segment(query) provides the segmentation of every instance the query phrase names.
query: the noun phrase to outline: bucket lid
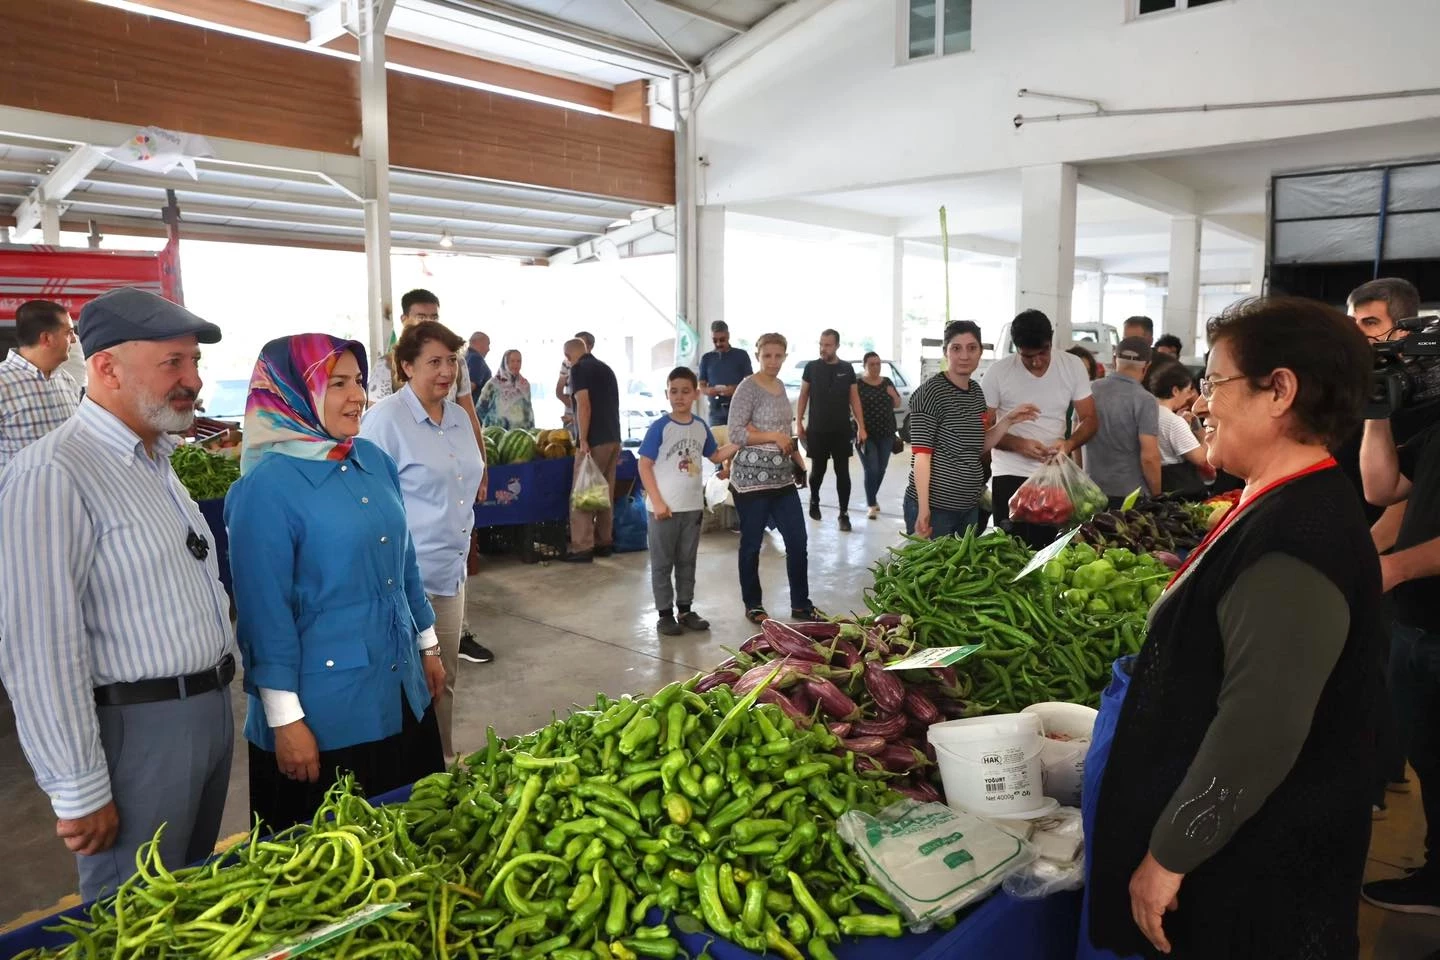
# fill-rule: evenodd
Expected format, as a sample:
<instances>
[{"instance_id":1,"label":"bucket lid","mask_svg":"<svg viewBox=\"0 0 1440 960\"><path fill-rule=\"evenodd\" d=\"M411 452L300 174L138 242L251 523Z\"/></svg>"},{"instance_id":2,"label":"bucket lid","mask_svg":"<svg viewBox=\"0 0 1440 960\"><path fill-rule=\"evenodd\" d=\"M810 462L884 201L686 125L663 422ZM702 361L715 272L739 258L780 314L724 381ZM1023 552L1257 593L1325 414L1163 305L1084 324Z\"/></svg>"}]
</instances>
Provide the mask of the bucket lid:
<instances>
[{"instance_id":1,"label":"bucket lid","mask_svg":"<svg viewBox=\"0 0 1440 960\"><path fill-rule=\"evenodd\" d=\"M996 737L1021 736L1032 735L1038 737L1043 733L1041 717L1033 713L1016 713L952 720L931 725L926 732L930 742L936 744L972 742Z\"/></svg>"}]
</instances>

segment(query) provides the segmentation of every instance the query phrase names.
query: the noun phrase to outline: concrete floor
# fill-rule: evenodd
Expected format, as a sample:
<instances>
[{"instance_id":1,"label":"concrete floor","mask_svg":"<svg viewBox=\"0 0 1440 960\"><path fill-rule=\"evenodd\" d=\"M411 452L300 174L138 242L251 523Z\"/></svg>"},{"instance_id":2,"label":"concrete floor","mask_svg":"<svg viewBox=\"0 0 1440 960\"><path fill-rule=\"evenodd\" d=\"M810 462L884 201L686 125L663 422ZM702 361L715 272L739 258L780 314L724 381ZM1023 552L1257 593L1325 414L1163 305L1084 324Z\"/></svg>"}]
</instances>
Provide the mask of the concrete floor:
<instances>
[{"instance_id":1,"label":"concrete floor","mask_svg":"<svg viewBox=\"0 0 1440 960\"><path fill-rule=\"evenodd\" d=\"M576 568L562 563L528 566L507 558L494 558L470 584L469 623L498 659L489 665L462 664L455 719L457 748L463 752L482 746L487 723L505 736L533 730L571 703L588 703L599 690L612 694L649 691L717 663L754 631L743 618L735 567L736 535L722 531L705 535L700 549L696 609L712 622L711 632L661 640L655 634L646 554L621 555ZM7 870L0 884L0 930L28 912L56 910L76 888L73 860L53 834L54 818L20 751L9 701L0 695L0 847L7 855ZM865 521L863 508L852 513L854 533L842 535L837 528L833 479L823 489L824 520L809 522L810 585L814 604L830 613L860 608L870 564L894 542L903 526L899 506L907 476L907 458L897 456L881 493L882 517ZM1440 948L1440 919L1389 914L1361 905L1365 960L1419 960ZM1392 796L1390 819L1376 825L1369 878L1398 875L1402 867L1413 866L1425 834L1417 793ZM768 609L783 616L789 604L780 540L773 534L760 562ZM248 828L245 745L239 737L222 837ZM852 505L863 501L856 462ZM237 718L246 708L235 684Z\"/></svg>"}]
</instances>

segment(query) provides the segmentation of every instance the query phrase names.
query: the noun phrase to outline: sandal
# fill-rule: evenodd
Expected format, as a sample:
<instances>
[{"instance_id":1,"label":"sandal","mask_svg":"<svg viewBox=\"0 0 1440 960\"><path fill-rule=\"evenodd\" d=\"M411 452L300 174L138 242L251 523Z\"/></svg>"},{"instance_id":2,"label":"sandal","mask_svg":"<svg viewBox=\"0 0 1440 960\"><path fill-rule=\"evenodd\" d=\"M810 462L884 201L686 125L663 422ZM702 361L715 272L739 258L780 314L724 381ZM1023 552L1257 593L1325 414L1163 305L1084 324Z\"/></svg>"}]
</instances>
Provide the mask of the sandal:
<instances>
[{"instance_id":1,"label":"sandal","mask_svg":"<svg viewBox=\"0 0 1440 960\"><path fill-rule=\"evenodd\" d=\"M747 610L745 614L746 619L753 624L759 625L769 618L767 612L761 607L755 607Z\"/></svg>"}]
</instances>

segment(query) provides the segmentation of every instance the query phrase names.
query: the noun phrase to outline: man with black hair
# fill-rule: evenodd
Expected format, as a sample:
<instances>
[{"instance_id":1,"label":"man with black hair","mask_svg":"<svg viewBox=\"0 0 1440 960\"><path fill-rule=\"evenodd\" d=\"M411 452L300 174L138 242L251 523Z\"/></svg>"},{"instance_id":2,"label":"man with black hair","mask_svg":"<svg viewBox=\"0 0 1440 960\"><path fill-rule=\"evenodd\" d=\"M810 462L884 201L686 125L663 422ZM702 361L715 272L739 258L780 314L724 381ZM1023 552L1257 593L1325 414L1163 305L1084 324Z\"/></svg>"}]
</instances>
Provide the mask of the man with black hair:
<instances>
[{"instance_id":1,"label":"man with black hair","mask_svg":"<svg viewBox=\"0 0 1440 960\"><path fill-rule=\"evenodd\" d=\"M731 399L738 384L754 372L748 353L732 348L729 326L721 319L711 324L713 350L702 355L698 372L699 392L708 398L709 406L708 414L709 424L712 428L725 428L728 424L728 415ZM728 430L716 432L716 442L723 445L728 439Z\"/></svg>"},{"instance_id":2,"label":"man with black hair","mask_svg":"<svg viewBox=\"0 0 1440 960\"><path fill-rule=\"evenodd\" d=\"M15 319L17 345L0 364L0 471L23 448L61 425L75 413L80 402L81 387L62 367L76 338L74 326L66 309L58 303L44 300L33 300L20 304Z\"/></svg>"},{"instance_id":3,"label":"man with black hair","mask_svg":"<svg viewBox=\"0 0 1440 960\"><path fill-rule=\"evenodd\" d=\"M1172 334L1164 334L1154 342L1153 352L1157 363L1163 358L1167 357L1172 360L1179 360L1183 351L1183 343L1180 338Z\"/></svg>"},{"instance_id":4,"label":"man with black hair","mask_svg":"<svg viewBox=\"0 0 1440 960\"><path fill-rule=\"evenodd\" d=\"M994 515L998 523L1009 523L1009 499L1045 462L1059 456L1068 456L1089 441L1097 432L1099 422L1088 373L1082 361L1069 353L1053 354L1053 328L1048 317L1040 310L1026 310L1016 316L1010 327L1015 352L993 363L980 383L988 405L988 421L992 423L1024 404L1035 404L1040 414L1032 421L1017 424L996 446L992 456L993 483L992 492ZM1036 548L1055 538L1055 528L1025 523L1008 524L1014 534ZM1067 415L1072 403L1076 421L1066 437Z\"/></svg>"},{"instance_id":5,"label":"man with black hair","mask_svg":"<svg viewBox=\"0 0 1440 960\"><path fill-rule=\"evenodd\" d=\"M1122 338L1126 339L1138 337L1144 339L1147 347L1154 343L1154 323L1152 319L1143 315L1136 315L1127 318L1123 325Z\"/></svg>"},{"instance_id":6,"label":"man with black hair","mask_svg":"<svg viewBox=\"0 0 1440 960\"><path fill-rule=\"evenodd\" d=\"M852 364L837 357L839 333L828 328L821 333L819 344L820 358L805 365L797 406L797 435L811 459L810 492L810 517L820 520L819 490L824 479L828 462L834 461L839 512L839 527L844 533L851 530L848 506L851 489L849 458L855 441L863 445L867 437L858 389L858 380ZM852 434L852 416L857 432Z\"/></svg>"}]
</instances>

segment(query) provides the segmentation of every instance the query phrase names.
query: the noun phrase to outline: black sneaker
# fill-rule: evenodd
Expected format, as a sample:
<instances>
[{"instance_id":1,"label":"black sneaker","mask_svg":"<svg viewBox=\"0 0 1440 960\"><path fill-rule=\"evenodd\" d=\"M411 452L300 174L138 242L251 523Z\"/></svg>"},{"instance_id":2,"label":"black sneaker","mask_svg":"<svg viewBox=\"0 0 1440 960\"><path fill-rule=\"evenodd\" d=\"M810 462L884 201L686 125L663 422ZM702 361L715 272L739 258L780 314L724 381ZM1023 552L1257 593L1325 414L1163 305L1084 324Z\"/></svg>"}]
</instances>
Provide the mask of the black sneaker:
<instances>
[{"instance_id":1,"label":"black sneaker","mask_svg":"<svg viewBox=\"0 0 1440 960\"><path fill-rule=\"evenodd\" d=\"M839 529L843 532L852 532L852 526L850 518L847 514L841 514L839 517Z\"/></svg>"},{"instance_id":2,"label":"black sneaker","mask_svg":"<svg viewBox=\"0 0 1440 960\"><path fill-rule=\"evenodd\" d=\"M482 645L472 636L462 636L459 647L459 658L476 664L491 663L494 659L494 654Z\"/></svg>"},{"instance_id":3,"label":"black sneaker","mask_svg":"<svg viewBox=\"0 0 1440 960\"><path fill-rule=\"evenodd\" d=\"M598 558L606 558L612 556L614 552L614 545L605 545L594 547L593 555Z\"/></svg>"},{"instance_id":4,"label":"black sneaker","mask_svg":"<svg viewBox=\"0 0 1440 960\"><path fill-rule=\"evenodd\" d=\"M1440 882L1423 870L1402 878L1372 882L1362 885L1362 896L1365 901L1379 908L1401 913L1436 916L1440 916Z\"/></svg>"},{"instance_id":5,"label":"black sneaker","mask_svg":"<svg viewBox=\"0 0 1440 960\"><path fill-rule=\"evenodd\" d=\"M710 629L710 623L702 617L692 610L683 612L678 618L678 623L685 628L694 631L706 631Z\"/></svg>"},{"instance_id":6,"label":"black sneaker","mask_svg":"<svg viewBox=\"0 0 1440 960\"><path fill-rule=\"evenodd\" d=\"M662 616L658 619L656 627L658 634L665 636L677 636L682 635L684 631L680 624L673 616Z\"/></svg>"},{"instance_id":7,"label":"black sneaker","mask_svg":"<svg viewBox=\"0 0 1440 960\"><path fill-rule=\"evenodd\" d=\"M818 502L812 501L809 508L809 515L812 519L817 520L823 519Z\"/></svg>"},{"instance_id":8,"label":"black sneaker","mask_svg":"<svg viewBox=\"0 0 1440 960\"><path fill-rule=\"evenodd\" d=\"M587 564L593 562L593 555L589 552L570 552L561 557L562 562Z\"/></svg>"}]
</instances>

